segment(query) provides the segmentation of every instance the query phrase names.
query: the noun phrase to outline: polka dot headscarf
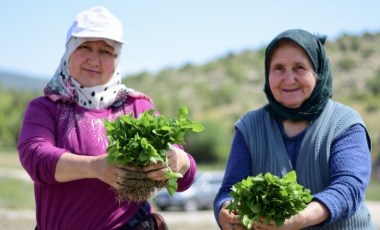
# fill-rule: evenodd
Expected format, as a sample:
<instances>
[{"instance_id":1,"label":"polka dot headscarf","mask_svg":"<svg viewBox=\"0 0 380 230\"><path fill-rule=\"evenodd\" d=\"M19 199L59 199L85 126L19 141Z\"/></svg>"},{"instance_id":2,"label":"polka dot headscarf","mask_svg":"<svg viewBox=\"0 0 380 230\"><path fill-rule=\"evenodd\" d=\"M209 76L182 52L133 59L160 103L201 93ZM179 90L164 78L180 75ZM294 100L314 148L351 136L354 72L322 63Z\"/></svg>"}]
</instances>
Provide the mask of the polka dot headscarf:
<instances>
[{"instance_id":1,"label":"polka dot headscarf","mask_svg":"<svg viewBox=\"0 0 380 230\"><path fill-rule=\"evenodd\" d=\"M70 76L68 69L68 61L72 53L83 43L89 41L100 40L93 38L82 38L72 37L66 45L66 50L54 75L44 90L45 95L54 101L61 100L65 102L76 103L80 106L90 109L101 109L106 108L112 105L116 106L125 100L130 90L125 85L121 84L121 78L118 66L120 61L121 43L106 39L103 40L108 44L114 47L116 55L115 60L115 70L112 77L110 79L106 84L92 87L86 87L82 86Z\"/></svg>"}]
</instances>

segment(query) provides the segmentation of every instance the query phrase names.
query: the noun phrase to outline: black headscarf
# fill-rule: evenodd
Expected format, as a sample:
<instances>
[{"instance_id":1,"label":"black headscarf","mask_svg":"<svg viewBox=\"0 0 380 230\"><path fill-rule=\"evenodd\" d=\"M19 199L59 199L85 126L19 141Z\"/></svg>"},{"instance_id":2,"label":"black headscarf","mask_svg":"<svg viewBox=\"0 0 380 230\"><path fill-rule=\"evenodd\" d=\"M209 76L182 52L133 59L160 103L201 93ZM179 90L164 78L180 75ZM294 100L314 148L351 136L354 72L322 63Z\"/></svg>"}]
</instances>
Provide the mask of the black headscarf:
<instances>
[{"instance_id":1,"label":"black headscarf","mask_svg":"<svg viewBox=\"0 0 380 230\"><path fill-rule=\"evenodd\" d=\"M270 103L264 107L268 112L282 120L306 121L313 122L322 112L330 97L332 97L332 77L329 62L323 46L326 40L326 36L314 35L304 30L298 29L291 29L281 33L270 42L266 49L265 58L265 80L264 91L269 102ZM293 41L306 51L307 54L312 63L314 72L318 75L316 85L312 93L308 99L304 101L300 107L292 109L284 106L276 101L270 89L269 82L269 70L271 58L273 51L279 43L286 39Z\"/></svg>"}]
</instances>

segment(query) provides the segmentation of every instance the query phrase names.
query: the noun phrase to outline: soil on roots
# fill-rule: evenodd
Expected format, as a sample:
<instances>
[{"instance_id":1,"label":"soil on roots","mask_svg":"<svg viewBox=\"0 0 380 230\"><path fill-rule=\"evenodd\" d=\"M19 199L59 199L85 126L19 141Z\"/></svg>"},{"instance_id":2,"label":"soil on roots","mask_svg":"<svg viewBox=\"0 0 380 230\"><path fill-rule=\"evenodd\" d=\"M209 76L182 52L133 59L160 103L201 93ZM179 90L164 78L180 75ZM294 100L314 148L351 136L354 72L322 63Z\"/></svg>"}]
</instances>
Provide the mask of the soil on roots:
<instances>
[{"instance_id":1,"label":"soil on roots","mask_svg":"<svg viewBox=\"0 0 380 230\"><path fill-rule=\"evenodd\" d=\"M132 186L123 186L120 190L116 190L117 194L117 198L119 202L120 202L124 201L128 199L133 201L136 202L140 202L146 200L147 200L153 196L157 192L163 188L167 186L167 181L161 181L163 180L157 181L146 178L144 180L143 178L143 183L139 183L138 185Z\"/></svg>"}]
</instances>

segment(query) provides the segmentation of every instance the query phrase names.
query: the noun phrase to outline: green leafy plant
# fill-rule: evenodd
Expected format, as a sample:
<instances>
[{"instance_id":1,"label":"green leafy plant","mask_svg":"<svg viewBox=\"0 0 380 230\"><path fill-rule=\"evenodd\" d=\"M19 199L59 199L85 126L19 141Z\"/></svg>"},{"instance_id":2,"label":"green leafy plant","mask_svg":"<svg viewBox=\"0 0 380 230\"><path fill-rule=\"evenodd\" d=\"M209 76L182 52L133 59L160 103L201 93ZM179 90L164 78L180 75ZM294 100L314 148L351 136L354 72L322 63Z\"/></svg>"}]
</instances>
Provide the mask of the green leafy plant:
<instances>
[{"instance_id":1,"label":"green leafy plant","mask_svg":"<svg viewBox=\"0 0 380 230\"><path fill-rule=\"evenodd\" d=\"M225 207L230 211L238 214L242 224L248 228L246 229L251 229L254 222L262 217L266 218L264 223L268 224L270 221L274 220L277 227L282 226L285 220L303 210L311 201L313 197L310 193L310 190L306 189L301 185L296 182L296 171L291 171L282 178L276 176L269 173L264 175L260 174L254 177L250 176L233 185L230 195L235 199Z\"/></svg>"},{"instance_id":2,"label":"green leafy plant","mask_svg":"<svg viewBox=\"0 0 380 230\"><path fill-rule=\"evenodd\" d=\"M200 132L204 130L204 125L193 121L188 118L188 111L187 107L181 107L178 112L178 118L168 118L163 115L159 115L153 110L149 110L142 113L135 119L134 114L120 116L113 121L107 120L104 121L109 144L107 149L108 155L108 164L127 165L141 168L154 163L163 162L167 164L167 160L166 151L170 148L172 144L185 144L185 138L191 132ZM145 179L147 183L149 182L153 185L148 188L146 192L139 190L140 195L136 196L130 193L135 191L129 191L126 187L123 191L131 194L124 194L132 200L138 201L147 199L155 188L162 188L162 183L156 182L149 179ZM168 171L166 175L167 180L163 184L167 189L171 195L175 193L177 189L177 179L183 176L179 173L174 172L167 166Z\"/></svg>"}]
</instances>

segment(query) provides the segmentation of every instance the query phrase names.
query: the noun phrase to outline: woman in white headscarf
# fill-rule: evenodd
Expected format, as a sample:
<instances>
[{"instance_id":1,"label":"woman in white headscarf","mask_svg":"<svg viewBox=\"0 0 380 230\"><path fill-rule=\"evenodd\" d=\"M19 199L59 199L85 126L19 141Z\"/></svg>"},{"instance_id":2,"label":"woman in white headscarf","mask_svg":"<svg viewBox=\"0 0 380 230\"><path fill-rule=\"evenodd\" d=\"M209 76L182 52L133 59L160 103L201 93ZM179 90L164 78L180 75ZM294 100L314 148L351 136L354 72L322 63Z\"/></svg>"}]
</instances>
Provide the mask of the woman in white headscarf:
<instances>
[{"instance_id":1,"label":"woman in white headscarf","mask_svg":"<svg viewBox=\"0 0 380 230\"><path fill-rule=\"evenodd\" d=\"M137 117L142 112L155 108L148 97L123 85L118 67L123 42L121 22L104 7L95 7L79 13L67 34L66 50L55 74L44 90L45 96L39 97L31 101L26 110L18 146L21 163L35 183L37 229L132 229L152 212L148 202L136 202L128 200L117 203L114 190L128 183L129 178L125 178L127 168L107 164L107 149L108 141L105 134L104 119L114 119L119 116L132 113ZM184 176L178 180L178 191L186 190L191 184L194 178L196 167L195 160L179 146L167 151L168 165L175 172L180 172ZM154 180L165 180L166 165L159 163L143 168L145 176Z\"/></svg>"}]
</instances>

